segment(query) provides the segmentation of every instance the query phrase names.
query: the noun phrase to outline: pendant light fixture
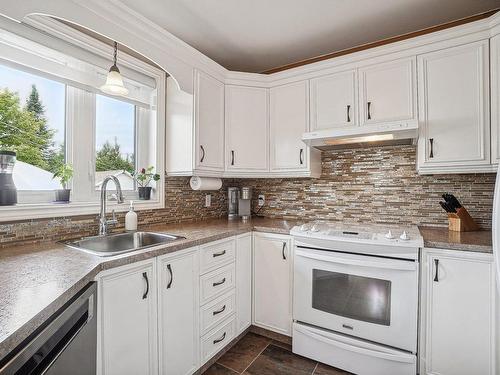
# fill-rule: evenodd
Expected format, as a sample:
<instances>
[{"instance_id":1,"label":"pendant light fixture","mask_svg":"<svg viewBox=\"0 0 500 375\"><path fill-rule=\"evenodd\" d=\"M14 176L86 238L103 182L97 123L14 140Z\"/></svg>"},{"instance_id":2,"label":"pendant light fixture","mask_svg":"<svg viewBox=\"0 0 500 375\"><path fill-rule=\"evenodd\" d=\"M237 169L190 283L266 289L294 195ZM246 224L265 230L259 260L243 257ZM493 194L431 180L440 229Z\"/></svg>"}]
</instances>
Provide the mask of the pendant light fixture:
<instances>
[{"instance_id":1,"label":"pendant light fixture","mask_svg":"<svg viewBox=\"0 0 500 375\"><path fill-rule=\"evenodd\" d=\"M119 70L117 66L117 51L118 45L116 41L114 43L114 54L113 65L111 66L107 75L106 83L100 87L100 90L105 93L110 95L121 96L126 96L129 92L127 88L124 87L123 80Z\"/></svg>"}]
</instances>

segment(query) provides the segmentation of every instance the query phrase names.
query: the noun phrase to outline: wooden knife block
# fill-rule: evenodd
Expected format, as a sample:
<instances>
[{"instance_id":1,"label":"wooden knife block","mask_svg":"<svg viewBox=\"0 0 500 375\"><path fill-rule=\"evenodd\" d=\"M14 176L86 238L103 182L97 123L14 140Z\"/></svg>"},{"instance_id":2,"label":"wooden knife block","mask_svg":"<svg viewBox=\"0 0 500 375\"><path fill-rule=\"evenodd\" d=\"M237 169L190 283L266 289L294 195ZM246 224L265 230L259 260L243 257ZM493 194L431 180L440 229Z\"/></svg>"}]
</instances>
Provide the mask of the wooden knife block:
<instances>
[{"instance_id":1,"label":"wooden knife block","mask_svg":"<svg viewBox=\"0 0 500 375\"><path fill-rule=\"evenodd\" d=\"M479 230L479 227L474 221L468 212L464 207L458 208L456 213L448 213L449 226L449 230L458 232L471 231L475 231Z\"/></svg>"}]
</instances>

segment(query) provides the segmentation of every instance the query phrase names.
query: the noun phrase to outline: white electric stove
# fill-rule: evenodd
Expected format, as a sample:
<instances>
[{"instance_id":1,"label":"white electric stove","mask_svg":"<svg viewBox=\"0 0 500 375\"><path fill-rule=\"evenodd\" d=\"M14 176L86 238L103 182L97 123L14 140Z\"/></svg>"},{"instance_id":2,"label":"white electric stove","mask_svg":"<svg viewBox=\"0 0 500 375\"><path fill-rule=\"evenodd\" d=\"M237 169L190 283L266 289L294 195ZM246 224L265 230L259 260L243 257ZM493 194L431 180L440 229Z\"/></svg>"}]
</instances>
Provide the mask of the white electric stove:
<instances>
[{"instance_id":1,"label":"white electric stove","mask_svg":"<svg viewBox=\"0 0 500 375\"><path fill-rule=\"evenodd\" d=\"M416 226L407 227L374 225L345 225L321 222L315 222L292 228L291 234L294 238L294 265L293 352L362 375L412 375L416 374L419 250L424 244Z\"/></svg>"}]
</instances>

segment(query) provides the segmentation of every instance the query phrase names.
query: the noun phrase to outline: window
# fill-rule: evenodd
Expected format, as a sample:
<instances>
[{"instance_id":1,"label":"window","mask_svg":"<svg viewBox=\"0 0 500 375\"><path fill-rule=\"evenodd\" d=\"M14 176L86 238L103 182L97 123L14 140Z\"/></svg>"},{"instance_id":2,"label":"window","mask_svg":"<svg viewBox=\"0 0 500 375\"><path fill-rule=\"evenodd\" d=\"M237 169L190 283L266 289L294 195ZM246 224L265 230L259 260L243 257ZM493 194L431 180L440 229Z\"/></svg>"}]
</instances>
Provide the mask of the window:
<instances>
[{"instance_id":1,"label":"window","mask_svg":"<svg viewBox=\"0 0 500 375\"><path fill-rule=\"evenodd\" d=\"M14 171L14 179L17 189L21 191L30 191L51 190L60 188L60 184L52 178L54 173L65 161L65 85L59 82L12 68L0 64L0 148L17 150L17 161Z\"/></svg>"},{"instance_id":2,"label":"window","mask_svg":"<svg viewBox=\"0 0 500 375\"><path fill-rule=\"evenodd\" d=\"M95 185L97 190L100 190L102 182L107 175L115 175L119 180L123 190L135 190L135 185L132 173L136 170L135 160L136 148L136 116L135 105L102 95L96 95L96 162Z\"/></svg>"},{"instance_id":3,"label":"window","mask_svg":"<svg viewBox=\"0 0 500 375\"><path fill-rule=\"evenodd\" d=\"M49 28L53 20L46 20L47 29L33 40L32 35L37 30L21 25L11 25L8 20L0 19L0 148L17 151L17 161L14 167L14 179L18 192L18 206L0 206L0 221L98 212L101 183L107 175L115 175L120 182L126 199L139 199L133 172L151 166L161 177L160 181L150 183L153 188L151 201L139 201L136 208L162 208L164 200L164 106L157 107L157 103L164 103L165 73L157 68L120 52L118 64L129 92L126 98L104 96L98 88L104 81L111 62L112 49L83 35L79 40L78 32L60 25ZM53 174L62 164L71 164L75 173L68 186L71 190L71 201L68 205L54 204L54 190L62 188L57 179L53 179ZM125 211L128 206L110 202L114 210ZM104 51L107 47L111 50L98 56L96 51ZM114 190L114 185L110 183L108 190ZM70 34L66 39L65 29Z\"/></svg>"}]
</instances>

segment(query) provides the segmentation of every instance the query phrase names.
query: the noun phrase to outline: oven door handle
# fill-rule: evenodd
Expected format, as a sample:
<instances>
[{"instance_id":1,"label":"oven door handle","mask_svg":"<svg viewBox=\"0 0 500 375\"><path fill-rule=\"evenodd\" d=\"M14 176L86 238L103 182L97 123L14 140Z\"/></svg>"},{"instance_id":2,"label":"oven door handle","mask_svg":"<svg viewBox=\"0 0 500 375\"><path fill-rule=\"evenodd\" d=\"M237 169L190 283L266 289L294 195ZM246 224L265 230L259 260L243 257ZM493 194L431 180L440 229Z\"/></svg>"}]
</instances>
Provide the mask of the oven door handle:
<instances>
[{"instance_id":1,"label":"oven door handle","mask_svg":"<svg viewBox=\"0 0 500 375\"><path fill-rule=\"evenodd\" d=\"M336 257L329 254L328 255L324 255L296 249L295 255L311 259L323 261L331 263L336 263L357 266L373 268L377 268L397 270L406 271L415 271L417 268L416 262L411 261L393 260L382 258L384 260L376 261L370 261L369 258L371 257L364 257L369 259L362 259L362 260L351 258L346 258Z\"/></svg>"},{"instance_id":2,"label":"oven door handle","mask_svg":"<svg viewBox=\"0 0 500 375\"><path fill-rule=\"evenodd\" d=\"M352 352L373 357L380 358L392 361L406 363L414 363L414 359L411 355L407 354L402 354L400 355L381 352L348 344L340 342L328 337L325 337L319 334L309 331L303 331L298 327L294 328L304 334L330 345L336 346L342 349Z\"/></svg>"}]
</instances>

